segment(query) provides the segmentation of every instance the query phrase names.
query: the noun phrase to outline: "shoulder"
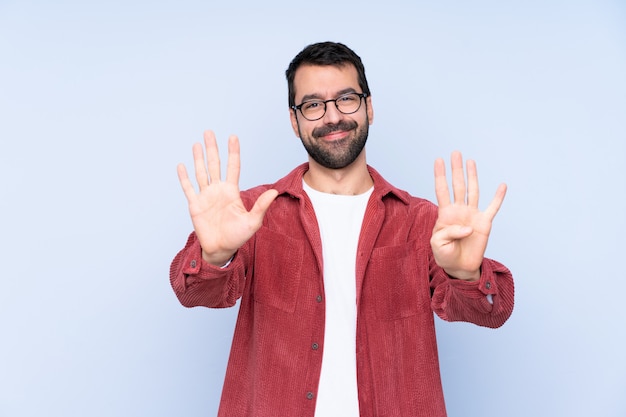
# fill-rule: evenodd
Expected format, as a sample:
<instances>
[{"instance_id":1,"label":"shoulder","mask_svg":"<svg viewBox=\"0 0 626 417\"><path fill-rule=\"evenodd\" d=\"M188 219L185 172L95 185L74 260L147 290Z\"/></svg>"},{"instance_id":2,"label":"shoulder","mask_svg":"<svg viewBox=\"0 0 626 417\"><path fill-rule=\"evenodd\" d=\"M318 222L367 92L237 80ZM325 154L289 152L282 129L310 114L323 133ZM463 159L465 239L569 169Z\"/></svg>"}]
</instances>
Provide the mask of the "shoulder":
<instances>
[{"instance_id":1,"label":"shoulder","mask_svg":"<svg viewBox=\"0 0 626 417\"><path fill-rule=\"evenodd\" d=\"M308 169L308 164L305 163L298 166L286 175L275 182L271 184L265 184L259 185L241 192L241 196L244 203L249 209L262 193L270 189L274 189L278 191L279 195L278 199L282 197L289 197L298 199L302 197L303 193L302 180L304 174Z\"/></svg>"},{"instance_id":2,"label":"shoulder","mask_svg":"<svg viewBox=\"0 0 626 417\"><path fill-rule=\"evenodd\" d=\"M368 166L371 175L374 180L374 192L373 197L377 199L382 203L379 206L379 213L384 213L385 221L398 227L427 235L431 232L438 216L438 207L433 203L427 199L411 195L410 193L394 186L384 179L377 171Z\"/></svg>"},{"instance_id":3,"label":"shoulder","mask_svg":"<svg viewBox=\"0 0 626 417\"><path fill-rule=\"evenodd\" d=\"M437 206L429 200L412 195L408 192L393 185L383 178L381 174L371 166L367 167L374 181L374 193L377 198L379 198L385 202L392 203L396 202L405 205L408 209L437 210Z\"/></svg>"}]
</instances>

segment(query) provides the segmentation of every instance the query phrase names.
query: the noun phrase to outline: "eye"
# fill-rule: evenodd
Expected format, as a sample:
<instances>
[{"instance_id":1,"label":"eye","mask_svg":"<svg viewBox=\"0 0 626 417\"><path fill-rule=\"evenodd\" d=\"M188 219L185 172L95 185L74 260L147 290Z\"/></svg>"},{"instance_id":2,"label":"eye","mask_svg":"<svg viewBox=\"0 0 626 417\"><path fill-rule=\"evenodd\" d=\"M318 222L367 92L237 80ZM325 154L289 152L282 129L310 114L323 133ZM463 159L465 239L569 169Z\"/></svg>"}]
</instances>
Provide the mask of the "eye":
<instances>
[{"instance_id":1,"label":"eye","mask_svg":"<svg viewBox=\"0 0 626 417\"><path fill-rule=\"evenodd\" d=\"M350 93L352 94L347 94L339 97L338 99L337 97L337 101L343 103L350 103L356 101L358 97L356 94L354 94Z\"/></svg>"},{"instance_id":2,"label":"eye","mask_svg":"<svg viewBox=\"0 0 626 417\"><path fill-rule=\"evenodd\" d=\"M323 105L321 101L317 101L316 100L312 101L308 101L302 104L302 107L301 107L303 111L308 111L315 110L317 109Z\"/></svg>"}]
</instances>

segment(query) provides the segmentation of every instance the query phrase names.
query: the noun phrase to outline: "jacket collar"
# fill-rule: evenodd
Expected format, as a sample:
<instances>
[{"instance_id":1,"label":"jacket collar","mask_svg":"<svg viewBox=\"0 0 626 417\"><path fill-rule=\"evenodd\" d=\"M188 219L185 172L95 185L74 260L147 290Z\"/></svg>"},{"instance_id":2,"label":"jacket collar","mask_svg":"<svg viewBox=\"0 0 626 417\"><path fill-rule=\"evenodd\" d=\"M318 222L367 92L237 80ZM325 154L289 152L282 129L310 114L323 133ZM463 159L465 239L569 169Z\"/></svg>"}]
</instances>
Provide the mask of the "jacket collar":
<instances>
[{"instance_id":1,"label":"jacket collar","mask_svg":"<svg viewBox=\"0 0 626 417\"><path fill-rule=\"evenodd\" d=\"M309 163L303 163L292 170L289 174L278 181L274 184L273 188L277 190L281 194L288 194L297 198L302 198L304 193L302 185L303 176L309 168ZM398 189L385 180L375 169L368 165L367 168L374 183L374 187L373 196L381 200L388 195L394 196L404 203L408 205L410 200L410 196L406 191Z\"/></svg>"}]
</instances>

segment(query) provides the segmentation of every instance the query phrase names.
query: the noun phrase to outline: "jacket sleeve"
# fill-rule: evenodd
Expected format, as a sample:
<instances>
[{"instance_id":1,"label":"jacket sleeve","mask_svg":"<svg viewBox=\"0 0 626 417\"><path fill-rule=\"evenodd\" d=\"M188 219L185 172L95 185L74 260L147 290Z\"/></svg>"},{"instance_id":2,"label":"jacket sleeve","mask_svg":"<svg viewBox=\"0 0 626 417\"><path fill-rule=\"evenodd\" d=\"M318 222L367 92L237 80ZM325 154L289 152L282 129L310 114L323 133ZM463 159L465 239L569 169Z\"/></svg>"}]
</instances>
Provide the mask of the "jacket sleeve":
<instances>
[{"instance_id":1,"label":"jacket sleeve","mask_svg":"<svg viewBox=\"0 0 626 417\"><path fill-rule=\"evenodd\" d=\"M502 326L508 319L512 313L514 305L514 286L512 274L505 266L494 260L484 258L481 268L481 276L478 281L470 282L456 279L451 277L440 267L435 262L431 256L430 266L431 286L432 297L431 305L434 312L442 319L448 321L462 321L469 322L485 327L496 328Z\"/></svg>"},{"instance_id":2,"label":"jacket sleeve","mask_svg":"<svg viewBox=\"0 0 626 417\"><path fill-rule=\"evenodd\" d=\"M236 254L227 267L222 268L211 265L202 259L200 243L193 231L189 237L185 246L174 258L170 267L170 282L175 293L182 305L187 307L202 306L216 308L230 307L236 304L237 299L241 297L245 283L245 275L246 271L245 264L247 249L245 244Z\"/></svg>"}]
</instances>

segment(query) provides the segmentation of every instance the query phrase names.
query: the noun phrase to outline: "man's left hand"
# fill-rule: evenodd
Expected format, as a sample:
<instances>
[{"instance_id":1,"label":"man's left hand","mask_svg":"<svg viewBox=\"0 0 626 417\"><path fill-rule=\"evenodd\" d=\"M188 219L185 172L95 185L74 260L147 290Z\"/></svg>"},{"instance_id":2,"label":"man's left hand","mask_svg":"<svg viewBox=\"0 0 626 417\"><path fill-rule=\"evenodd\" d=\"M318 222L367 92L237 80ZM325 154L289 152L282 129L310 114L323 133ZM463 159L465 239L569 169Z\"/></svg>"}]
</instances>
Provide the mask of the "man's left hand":
<instances>
[{"instance_id":1,"label":"man's left hand","mask_svg":"<svg viewBox=\"0 0 626 417\"><path fill-rule=\"evenodd\" d=\"M439 208L438 215L431 239L431 245L436 262L452 277L469 281L477 281L480 277L480 269L486 248L493 220L501 206L505 196L507 188L504 183L499 186L493 199L487 208L482 212L478 210L479 191L476 164L473 160L467 160L467 184L463 170L463 161L461 152L452 152L451 159L452 185L454 202L451 201L448 185L445 173L445 162L440 158L435 161L435 190Z\"/></svg>"}]
</instances>

